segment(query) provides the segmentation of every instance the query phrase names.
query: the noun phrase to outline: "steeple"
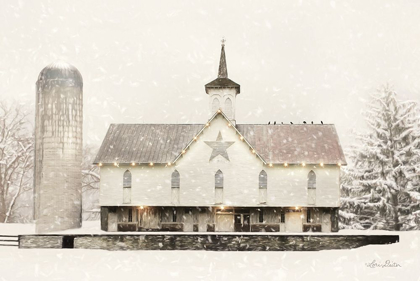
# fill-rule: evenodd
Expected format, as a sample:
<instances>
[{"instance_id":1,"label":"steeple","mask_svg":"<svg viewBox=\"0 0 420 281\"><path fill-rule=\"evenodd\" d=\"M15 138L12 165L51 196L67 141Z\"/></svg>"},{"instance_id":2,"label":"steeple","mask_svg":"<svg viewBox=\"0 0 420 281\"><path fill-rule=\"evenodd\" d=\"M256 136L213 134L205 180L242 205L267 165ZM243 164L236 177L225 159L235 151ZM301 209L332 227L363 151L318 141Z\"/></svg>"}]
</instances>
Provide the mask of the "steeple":
<instances>
[{"instance_id":1,"label":"steeple","mask_svg":"<svg viewBox=\"0 0 420 281\"><path fill-rule=\"evenodd\" d=\"M225 51L224 48L226 40L223 38L221 42L222 42L221 54L220 59L219 67L218 78L228 78L227 66L226 61Z\"/></svg>"},{"instance_id":2,"label":"steeple","mask_svg":"<svg viewBox=\"0 0 420 281\"><path fill-rule=\"evenodd\" d=\"M223 37L222 42L220 60L219 65L218 78L205 85L206 92L209 96L209 100L210 116L214 114L220 108L230 120L235 124L235 115L236 95L240 93L240 85L229 79L228 76L226 59L225 50L225 43L226 41Z\"/></svg>"}]
</instances>

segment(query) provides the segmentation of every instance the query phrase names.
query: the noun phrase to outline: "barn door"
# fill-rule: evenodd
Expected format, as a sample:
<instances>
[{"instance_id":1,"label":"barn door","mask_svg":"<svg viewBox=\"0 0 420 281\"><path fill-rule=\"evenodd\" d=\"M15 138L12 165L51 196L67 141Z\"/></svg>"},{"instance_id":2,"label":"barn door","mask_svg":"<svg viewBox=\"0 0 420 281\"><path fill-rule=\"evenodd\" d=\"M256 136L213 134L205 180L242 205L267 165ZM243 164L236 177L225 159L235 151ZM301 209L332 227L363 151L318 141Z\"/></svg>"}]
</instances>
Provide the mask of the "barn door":
<instances>
[{"instance_id":1,"label":"barn door","mask_svg":"<svg viewBox=\"0 0 420 281\"><path fill-rule=\"evenodd\" d=\"M199 226L199 232L207 232L207 212L199 212L198 223L199 223L198 228Z\"/></svg>"},{"instance_id":2,"label":"barn door","mask_svg":"<svg viewBox=\"0 0 420 281\"><path fill-rule=\"evenodd\" d=\"M108 231L112 232L116 232L117 230L117 213L109 213L108 216Z\"/></svg>"},{"instance_id":3,"label":"barn door","mask_svg":"<svg viewBox=\"0 0 420 281\"><path fill-rule=\"evenodd\" d=\"M190 208L186 208L185 210L184 217L184 226L183 230L186 232L193 232L193 217L192 210Z\"/></svg>"},{"instance_id":4,"label":"barn door","mask_svg":"<svg viewBox=\"0 0 420 281\"><path fill-rule=\"evenodd\" d=\"M230 232L234 231L234 215L232 214L217 214L216 217L216 232Z\"/></svg>"},{"instance_id":5,"label":"barn door","mask_svg":"<svg viewBox=\"0 0 420 281\"><path fill-rule=\"evenodd\" d=\"M302 226L303 226L302 223L301 213L299 212L289 212L287 213L286 214L286 223L285 221L286 227L286 232L301 232L303 231Z\"/></svg>"},{"instance_id":6,"label":"barn door","mask_svg":"<svg viewBox=\"0 0 420 281\"><path fill-rule=\"evenodd\" d=\"M324 212L323 211L322 218L322 224L321 231L324 232L331 232L331 217L330 213Z\"/></svg>"}]
</instances>

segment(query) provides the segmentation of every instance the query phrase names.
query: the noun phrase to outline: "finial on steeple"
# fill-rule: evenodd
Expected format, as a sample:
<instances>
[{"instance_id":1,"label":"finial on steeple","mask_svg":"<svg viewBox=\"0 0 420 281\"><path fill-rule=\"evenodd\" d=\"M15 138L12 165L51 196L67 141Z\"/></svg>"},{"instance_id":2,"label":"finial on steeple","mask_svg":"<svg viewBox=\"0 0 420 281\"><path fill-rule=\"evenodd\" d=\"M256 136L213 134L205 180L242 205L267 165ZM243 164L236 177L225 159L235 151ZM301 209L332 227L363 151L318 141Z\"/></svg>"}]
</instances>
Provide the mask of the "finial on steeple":
<instances>
[{"instance_id":1,"label":"finial on steeple","mask_svg":"<svg viewBox=\"0 0 420 281\"><path fill-rule=\"evenodd\" d=\"M219 65L219 69L218 78L228 78L227 67L226 61L225 52L224 48L225 44L226 41L224 37L223 37L221 41L222 44L220 61Z\"/></svg>"}]
</instances>

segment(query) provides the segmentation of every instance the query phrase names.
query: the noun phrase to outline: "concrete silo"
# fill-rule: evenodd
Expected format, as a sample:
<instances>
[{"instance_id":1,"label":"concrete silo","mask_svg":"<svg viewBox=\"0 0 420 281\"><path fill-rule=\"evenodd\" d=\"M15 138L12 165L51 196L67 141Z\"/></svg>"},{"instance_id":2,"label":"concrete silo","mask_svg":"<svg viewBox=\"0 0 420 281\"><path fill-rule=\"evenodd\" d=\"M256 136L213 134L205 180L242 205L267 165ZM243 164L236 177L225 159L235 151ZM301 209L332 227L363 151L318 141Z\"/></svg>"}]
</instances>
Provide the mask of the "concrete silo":
<instances>
[{"instance_id":1,"label":"concrete silo","mask_svg":"<svg viewBox=\"0 0 420 281\"><path fill-rule=\"evenodd\" d=\"M36 229L37 233L49 232L81 227L82 203L82 183L81 179L83 110L83 80L79 71L73 66L64 62L57 62L49 65L40 72L36 85L35 151L34 188L34 217L36 221Z\"/></svg>"}]
</instances>

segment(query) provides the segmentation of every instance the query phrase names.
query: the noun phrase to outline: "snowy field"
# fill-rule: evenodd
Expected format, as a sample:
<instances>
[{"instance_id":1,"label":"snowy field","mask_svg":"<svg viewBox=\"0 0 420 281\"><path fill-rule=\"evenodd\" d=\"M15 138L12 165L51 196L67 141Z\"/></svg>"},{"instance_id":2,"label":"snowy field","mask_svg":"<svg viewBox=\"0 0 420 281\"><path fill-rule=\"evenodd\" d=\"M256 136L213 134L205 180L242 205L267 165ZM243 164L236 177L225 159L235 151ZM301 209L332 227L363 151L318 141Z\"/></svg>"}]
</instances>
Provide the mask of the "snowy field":
<instances>
[{"instance_id":1,"label":"snowy field","mask_svg":"<svg viewBox=\"0 0 420 281\"><path fill-rule=\"evenodd\" d=\"M83 250L67 249L49 250L37 249L33 250L10 247L0 247L0 280L125 280L125 278L134 278L138 280L293 280L389 280L420 281L420 231L410 232L362 231L340 231L340 234L400 234L400 243L388 245L373 245L351 250L335 250L316 252L217 252L195 251L123 251L113 252L101 250ZM34 225L10 224L0 224L0 234L28 234L34 232ZM102 233L99 229L99 222L87 222L82 229L65 231L67 233ZM378 265L385 264L387 260L400 265L400 267L371 267L366 265L375 261Z\"/></svg>"}]
</instances>

